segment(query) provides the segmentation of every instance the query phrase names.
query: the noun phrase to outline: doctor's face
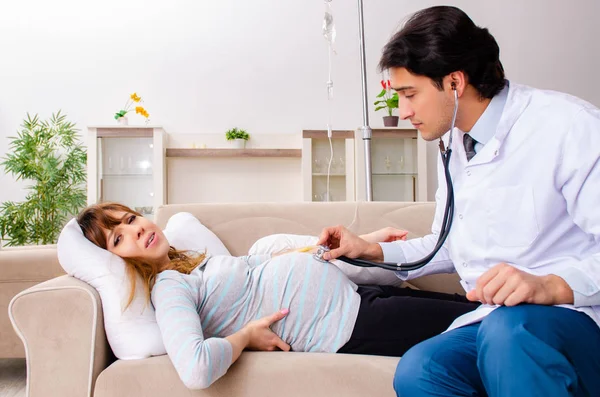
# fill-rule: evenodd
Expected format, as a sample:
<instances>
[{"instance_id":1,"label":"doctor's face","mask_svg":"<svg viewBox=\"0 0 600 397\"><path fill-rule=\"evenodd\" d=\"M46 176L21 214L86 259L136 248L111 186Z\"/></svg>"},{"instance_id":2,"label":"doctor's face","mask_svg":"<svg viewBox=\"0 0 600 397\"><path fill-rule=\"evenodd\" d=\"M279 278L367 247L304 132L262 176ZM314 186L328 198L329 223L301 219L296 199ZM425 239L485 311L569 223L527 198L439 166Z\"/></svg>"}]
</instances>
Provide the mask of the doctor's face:
<instances>
[{"instance_id":1,"label":"doctor's face","mask_svg":"<svg viewBox=\"0 0 600 397\"><path fill-rule=\"evenodd\" d=\"M453 93L451 89L440 91L433 83L431 79L425 76L416 75L411 73L406 68L390 68L390 73L391 87L398 92L399 100L399 117L404 120L408 120L413 124L414 128L418 129L424 140L429 141L435 140L441 137L450 129L454 105Z\"/></svg>"}]
</instances>

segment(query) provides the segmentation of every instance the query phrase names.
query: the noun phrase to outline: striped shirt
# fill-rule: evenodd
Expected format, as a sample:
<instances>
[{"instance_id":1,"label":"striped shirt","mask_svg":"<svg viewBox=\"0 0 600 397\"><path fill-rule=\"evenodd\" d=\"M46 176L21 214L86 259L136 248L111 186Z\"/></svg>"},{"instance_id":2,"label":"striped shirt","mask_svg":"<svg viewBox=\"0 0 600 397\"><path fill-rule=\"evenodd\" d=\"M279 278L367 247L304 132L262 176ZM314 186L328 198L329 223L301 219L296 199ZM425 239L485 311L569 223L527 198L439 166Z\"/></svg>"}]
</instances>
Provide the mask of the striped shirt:
<instances>
[{"instance_id":1,"label":"striped shirt","mask_svg":"<svg viewBox=\"0 0 600 397\"><path fill-rule=\"evenodd\" d=\"M309 253L291 253L273 258L269 255L246 256L242 257L216 256L208 259L188 275L171 270L161 272L158 276L151 296L156 312L157 322L168 354L184 384L191 389L205 388L225 374L232 362L232 345L223 338L238 331L248 322L271 314L286 307L291 311L286 317L272 326L272 330L295 351L312 352L335 352L349 340L358 314L360 297L356 291L357 286L351 281L334 265L317 261Z\"/></svg>"}]
</instances>

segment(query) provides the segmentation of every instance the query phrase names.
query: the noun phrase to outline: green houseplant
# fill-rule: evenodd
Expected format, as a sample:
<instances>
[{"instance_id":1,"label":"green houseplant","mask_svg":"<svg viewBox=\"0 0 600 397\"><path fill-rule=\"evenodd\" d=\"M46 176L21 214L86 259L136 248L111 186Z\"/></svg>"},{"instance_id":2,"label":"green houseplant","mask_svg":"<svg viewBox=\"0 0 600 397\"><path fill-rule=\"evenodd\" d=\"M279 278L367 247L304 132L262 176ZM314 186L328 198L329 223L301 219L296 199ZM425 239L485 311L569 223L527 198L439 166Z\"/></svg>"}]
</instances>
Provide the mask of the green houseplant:
<instances>
[{"instance_id":1,"label":"green houseplant","mask_svg":"<svg viewBox=\"0 0 600 397\"><path fill-rule=\"evenodd\" d=\"M377 96L378 100L374 102L375 107L376 105L375 111L386 109L388 115L383 117L384 126L398 126L399 116L393 116L393 110L398 108L398 93L396 92L392 93L391 85L390 80L384 81L382 79L381 84L383 88L381 92Z\"/></svg>"},{"instance_id":2,"label":"green houseplant","mask_svg":"<svg viewBox=\"0 0 600 397\"><path fill-rule=\"evenodd\" d=\"M226 141L232 141L237 148L245 148L246 141L250 139L250 136L245 130L237 128L232 128L226 132Z\"/></svg>"},{"instance_id":3,"label":"green houseplant","mask_svg":"<svg viewBox=\"0 0 600 397\"><path fill-rule=\"evenodd\" d=\"M25 180L34 182L27 187L26 201L18 202L7 201L0 205L0 236L8 246L36 244L51 244L56 242L58 236L68 217L79 212L86 204L86 151L77 139L77 130L74 124L67 121L65 116L60 111L48 120L40 120L37 114L32 118L28 113L16 137L11 137L9 153L0 164L18 180Z\"/></svg>"}]
</instances>

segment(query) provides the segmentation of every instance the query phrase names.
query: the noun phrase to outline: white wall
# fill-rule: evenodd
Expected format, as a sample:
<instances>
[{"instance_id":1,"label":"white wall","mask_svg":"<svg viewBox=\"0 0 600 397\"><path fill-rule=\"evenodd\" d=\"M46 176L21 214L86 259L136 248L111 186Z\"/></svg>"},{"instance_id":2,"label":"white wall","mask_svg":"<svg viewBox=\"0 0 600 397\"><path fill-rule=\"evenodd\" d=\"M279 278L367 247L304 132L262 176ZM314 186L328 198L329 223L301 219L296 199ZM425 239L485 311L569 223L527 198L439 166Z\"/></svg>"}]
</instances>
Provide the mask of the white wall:
<instances>
[{"instance_id":1,"label":"white wall","mask_svg":"<svg viewBox=\"0 0 600 397\"><path fill-rule=\"evenodd\" d=\"M63 0L3 0L0 5L0 158L8 151L8 136L14 135L26 113L38 113L44 118L61 108L84 131L86 126L115 123L111 116L124 102L130 92L136 91L144 97L154 125L163 125L168 133L217 133L233 126L241 126L253 133L299 134L302 129L323 128L327 120L326 82L327 76L327 48L321 32L323 0L172 0L109 0L99 1ZM593 0L500 0L486 1L464 0L452 2L467 12L479 26L488 26L500 44L502 58L509 79L534 86L565 91L600 105L596 74L600 67L600 57L595 40L600 34L597 16L600 12L600 2ZM362 124L360 76L356 0L333 0L337 37L334 71L335 96L331 118L336 129L352 129ZM409 13L439 2L419 0L365 0L365 23L370 103L378 90L377 62L382 47ZM12 177L0 174L0 201L22 199L25 193ZM381 126L381 115L371 112L371 126Z\"/></svg>"}]
</instances>

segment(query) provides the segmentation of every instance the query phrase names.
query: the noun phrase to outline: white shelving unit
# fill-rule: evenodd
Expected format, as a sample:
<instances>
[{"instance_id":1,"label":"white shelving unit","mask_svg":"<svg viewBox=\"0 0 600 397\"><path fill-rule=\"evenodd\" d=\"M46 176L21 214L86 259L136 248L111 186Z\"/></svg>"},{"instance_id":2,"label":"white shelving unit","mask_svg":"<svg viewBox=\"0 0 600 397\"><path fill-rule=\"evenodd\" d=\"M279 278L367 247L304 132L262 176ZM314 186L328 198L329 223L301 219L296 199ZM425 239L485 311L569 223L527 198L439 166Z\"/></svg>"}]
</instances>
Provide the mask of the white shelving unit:
<instances>
[{"instance_id":1,"label":"white shelving unit","mask_svg":"<svg viewBox=\"0 0 600 397\"><path fill-rule=\"evenodd\" d=\"M382 128L373 130L371 144L371 157L373 196L373 201L427 201L427 156L426 143L414 129ZM364 143L361 132L357 130L355 138L355 152L357 169L356 174L356 194L357 200L366 200L366 180L364 162Z\"/></svg>"},{"instance_id":2,"label":"white shelving unit","mask_svg":"<svg viewBox=\"0 0 600 397\"><path fill-rule=\"evenodd\" d=\"M166 134L161 127L120 126L115 127L92 126L88 128L88 145L87 158L88 180L88 204L110 201L120 202L136 210L152 220L157 207L166 203L166 167L165 163L166 141Z\"/></svg>"},{"instance_id":3,"label":"white shelving unit","mask_svg":"<svg viewBox=\"0 0 600 397\"><path fill-rule=\"evenodd\" d=\"M355 201L354 152L354 131L332 131L333 158L329 175L329 193L327 189L327 179L329 163L331 152L327 131L319 130L304 130L302 138L302 163L303 185L303 201Z\"/></svg>"},{"instance_id":4,"label":"white shelving unit","mask_svg":"<svg viewBox=\"0 0 600 397\"><path fill-rule=\"evenodd\" d=\"M414 129L382 128L373 130L371 145L371 163L374 201L427 201L427 158L426 143ZM330 176L330 201L366 201L366 182L364 162L364 142L360 131L335 130L332 139L334 155ZM327 163L330 156L330 149L326 131L318 130L304 130L303 135L302 160L303 184L303 201L328 201L326 195Z\"/></svg>"}]
</instances>

